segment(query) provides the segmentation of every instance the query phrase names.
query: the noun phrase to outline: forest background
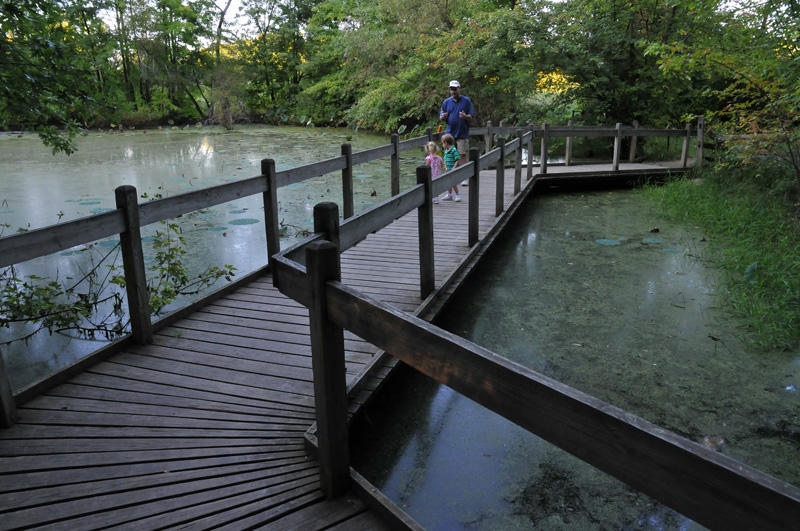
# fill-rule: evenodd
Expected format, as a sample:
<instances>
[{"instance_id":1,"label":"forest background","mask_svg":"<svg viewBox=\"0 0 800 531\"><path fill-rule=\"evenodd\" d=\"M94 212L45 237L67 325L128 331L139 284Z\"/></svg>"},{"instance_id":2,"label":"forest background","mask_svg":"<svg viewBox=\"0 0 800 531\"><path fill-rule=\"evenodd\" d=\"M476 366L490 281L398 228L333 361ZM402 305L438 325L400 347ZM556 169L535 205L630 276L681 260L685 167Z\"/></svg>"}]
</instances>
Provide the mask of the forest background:
<instances>
[{"instance_id":1,"label":"forest background","mask_svg":"<svg viewBox=\"0 0 800 531\"><path fill-rule=\"evenodd\" d=\"M239 0L238 6L227 0L0 0L0 130L34 131L56 152L69 154L79 147L79 132L91 128L112 129L219 123L229 128L240 122L358 127L409 134L438 124L438 113L449 79L458 79L474 103L479 122L585 124L639 123L651 127L680 127L702 115L717 146L702 187L667 188L659 200L676 214L699 223L721 243L720 261L729 273L733 293L745 293L743 301L733 303L749 319L759 314L765 346L792 347L800 336L800 230L800 3L796 0L641 0L366 0ZM728 264L732 246L743 252ZM742 236L755 227L750 241Z\"/></svg>"}]
</instances>

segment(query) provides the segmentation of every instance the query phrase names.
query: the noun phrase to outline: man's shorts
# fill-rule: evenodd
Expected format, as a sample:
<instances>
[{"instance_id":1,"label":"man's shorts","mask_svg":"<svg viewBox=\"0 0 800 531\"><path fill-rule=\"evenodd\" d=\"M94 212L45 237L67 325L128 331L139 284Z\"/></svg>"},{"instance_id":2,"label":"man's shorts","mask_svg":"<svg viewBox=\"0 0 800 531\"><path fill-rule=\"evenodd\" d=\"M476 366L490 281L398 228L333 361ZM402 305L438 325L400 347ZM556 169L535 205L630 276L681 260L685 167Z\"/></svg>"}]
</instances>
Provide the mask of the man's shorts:
<instances>
[{"instance_id":1,"label":"man's shorts","mask_svg":"<svg viewBox=\"0 0 800 531\"><path fill-rule=\"evenodd\" d=\"M456 139L456 147L460 157L464 162L468 161L469 153L469 139Z\"/></svg>"}]
</instances>

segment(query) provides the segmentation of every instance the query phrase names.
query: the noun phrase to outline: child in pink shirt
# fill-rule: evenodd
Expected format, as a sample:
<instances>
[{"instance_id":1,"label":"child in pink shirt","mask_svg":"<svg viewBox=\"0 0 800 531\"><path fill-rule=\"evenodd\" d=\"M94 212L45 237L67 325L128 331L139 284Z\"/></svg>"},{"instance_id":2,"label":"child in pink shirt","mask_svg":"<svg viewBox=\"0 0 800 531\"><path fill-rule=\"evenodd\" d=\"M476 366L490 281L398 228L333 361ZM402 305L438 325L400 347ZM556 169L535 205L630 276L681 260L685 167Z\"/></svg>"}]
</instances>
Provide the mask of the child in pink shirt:
<instances>
[{"instance_id":1,"label":"child in pink shirt","mask_svg":"<svg viewBox=\"0 0 800 531\"><path fill-rule=\"evenodd\" d=\"M429 142L426 146L426 151L427 155L425 159L426 165L430 166L432 178L435 179L443 173L443 162L441 157L437 154L438 148L437 144L434 142ZM436 205L438 202L438 196L434 196L433 201Z\"/></svg>"}]
</instances>

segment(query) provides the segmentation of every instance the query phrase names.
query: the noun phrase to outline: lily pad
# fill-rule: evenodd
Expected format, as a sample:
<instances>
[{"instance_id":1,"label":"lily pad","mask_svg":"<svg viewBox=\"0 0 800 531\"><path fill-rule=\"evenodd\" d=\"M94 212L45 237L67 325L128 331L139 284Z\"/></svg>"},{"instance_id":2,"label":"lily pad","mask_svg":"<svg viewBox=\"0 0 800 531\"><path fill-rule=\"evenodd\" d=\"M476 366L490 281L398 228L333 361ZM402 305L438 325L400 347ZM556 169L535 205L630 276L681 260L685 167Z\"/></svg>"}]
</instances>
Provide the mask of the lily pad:
<instances>
[{"instance_id":1,"label":"lily pad","mask_svg":"<svg viewBox=\"0 0 800 531\"><path fill-rule=\"evenodd\" d=\"M99 242L98 246L105 247L113 247L119 244L119 240L106 240Z\"/></svg>"},{"instance_id":2,"label":"lily pad","mask_svg":"<svg viewBox=\"0 0 800 531\"><path fill-rule=\"evenodd\" d=\"M211 231L223 231L227 229L227 227L225 226L216 226L212 227L209 227L208 230Z\"/></svg>"},{"instance_id":3,"label":"lily pad","mask_svg":"<svg viewBox=\"0 0 800 531\"><path fill-rule=\"evenodd\" d=\"M99 199L98 201L84 201L77 204L84 206L89 205L101 204L100 203Z\"/></svg>"},{"instance_id":4,"label":"lily pad","mask_svg":"<svg viewBox=\"0 0 800 531\"><path fill-rule=\"evenodd\" d=\"M662 243L662 240L657 238L647 237L642 240L643 243L650 244L658 244Z\"/></svg>"},{"instance_id":5,"label":"lily pad","mask_svg":"<svg viewBox=\"0 0 800 531\"><path fill-rule=\"evenodd\" d=\"M596 242L602 245L610 246L614 246L619 245L622 243L618 240L610 239L597 239Z\"/></svg>"},{"instance_id":6,"label":"lily pad","mask_svg":"<svg viewBox=\"0 0 800 531\"><path fill-rule=\"evenodd\" d=\"M242 214L246 212L248 210L244 209L241 209L237 210L230 210L229 213L232 214Z\"/></svg>"},{"instance_id":7,"label":"lily pad","mask_svg":"<svg viewBox=\"0 0 800 531\"><path fill-rule=\"evenodd\" d=\"M671 254L677 254L680 252L676 249L670 248L665 248L661 250L663 252Z\"/></svg>"},{"instance_id":8,"label":"lily pad","mask_svg":"<svg viewBox=\"0 0 800 531\"><path fill-rule=\"evenodd\" d=\"M261 222L257 219L253 218L240 218L242 219L238 219L230 221L229 223L235 225L244 225L257 223Z\"/></svg>"},{"instance_id":9,"label":"lily pad","mask_svg":"<svg viewBox=\"0 0 800 531\"><path fill-rule=\"evenodd\" d=\"M109 208L105 208L101 207L99 208L95 208L90 211L93 214L100 214L105 212L109 212L115 209Z\"/></svg>"}]
</instances>

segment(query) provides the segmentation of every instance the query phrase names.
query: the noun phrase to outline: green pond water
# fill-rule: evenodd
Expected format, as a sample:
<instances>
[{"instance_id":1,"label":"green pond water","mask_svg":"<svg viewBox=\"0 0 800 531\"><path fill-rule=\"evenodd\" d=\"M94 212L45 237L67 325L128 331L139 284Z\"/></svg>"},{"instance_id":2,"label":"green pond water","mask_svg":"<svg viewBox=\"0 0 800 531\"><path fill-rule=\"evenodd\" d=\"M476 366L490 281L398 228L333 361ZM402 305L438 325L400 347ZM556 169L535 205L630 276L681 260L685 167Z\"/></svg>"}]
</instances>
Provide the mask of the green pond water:
<instances>
[{"instance_id":1,"label":"green pond water","mask_svg":"<svg viewBox=\"0 0 800 531\"><path fill-rule=\"evenodd\" d=\"M451 301L438 325L531 368L795 485L800 485L800 352L755 352L741 341L734 324L719 307L717 272L703 261L707 241L697 229L677 225L659 217L640 193L629 191L596 192L539 196L526 205L493 250ZM408 369L389 382L355 429L353 445L354 467L428 529L699 529L699 525L432 380Z\"/></svg>"},{"instance_id":2,"label":"green pond water","mask_svg":"<svg viewBox=\"0 0 800 531\"><path fill-rule=\"evenodd\" d=\"M240 126L231 132L218 128L173 128L106 133L93 132L79 138L79 151L72 156L54 155L33 134L0 134L0 221L3 237L14 233L20 227L39 228L106 211L115 208L114 189L123 184L135 185L143 203L160 194L164 197L260 175L260 159L273 158L279 171L341 155L341 144L351 142L354 152L390 143L388 137L342 129L286 127ZM187 243L185 262L191 274L215 265L233 264L241 276L266 264L266 242L261 194L199 211L174 219ZM96 349L105 342L68 338L43 332L29 340L2 347L14 389L20 389ZM286 227L282 245L291 245L313 226L313 205L322 200L341 202L341 171L278 189L279 219ZM106 263L122 263L115 248L119 238L111 238L17 265L18 274L56 278L65 283L68 278L80 279L92 264L111 251ZM354 204L356 213L390 197L390 159L386 158L354 167ZM415 167L425 160L421 149L401 153L401 190L416 183ZM159 223L142 228L146 266L153 262L155 231L164 229ZM0 343L27 333L30 326L16 325L0 330ZM165 311L188 302L184 297Z\"/></svg>"}]
</instances>

